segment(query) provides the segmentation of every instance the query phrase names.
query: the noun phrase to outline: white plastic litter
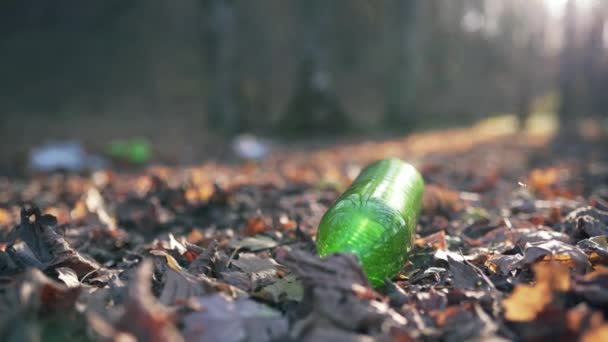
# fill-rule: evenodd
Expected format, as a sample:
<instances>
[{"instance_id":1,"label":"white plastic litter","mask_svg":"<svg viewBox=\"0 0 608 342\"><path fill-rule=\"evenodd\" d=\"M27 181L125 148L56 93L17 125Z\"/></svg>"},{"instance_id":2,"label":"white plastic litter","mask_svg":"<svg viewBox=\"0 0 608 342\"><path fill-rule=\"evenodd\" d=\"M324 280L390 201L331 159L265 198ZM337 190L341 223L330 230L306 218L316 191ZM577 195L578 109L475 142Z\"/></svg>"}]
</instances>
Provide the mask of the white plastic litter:
<instances>
[{"instance_id":1,"label":"white plastic litter","mask_svg":"<svg viewBox=\"0 0 608 342\"><path fill-rule=\"evenodd\" d=\"M255 136L251 134L243 134L235 137L232 142L232 149L235 154L239 157L246 160L259 160L264 158L269 152L269 144L262 139Z\"/></svg>"},{"instance_id":2,"label":"white plastic litter","mask_svg":"<svg viewBox=\"0 0 608 342\"><path fill-rule=\"evenodd\" d=\"M29 156L29 166L32 171L49 172L59 170L63 170L76 172L86 170L94 170L107 166L107 162L102 157L94 155L88 155L80 143L73 141L65 141L61 142L52 142L32 149Z\"/></svg>"}]
</instances>

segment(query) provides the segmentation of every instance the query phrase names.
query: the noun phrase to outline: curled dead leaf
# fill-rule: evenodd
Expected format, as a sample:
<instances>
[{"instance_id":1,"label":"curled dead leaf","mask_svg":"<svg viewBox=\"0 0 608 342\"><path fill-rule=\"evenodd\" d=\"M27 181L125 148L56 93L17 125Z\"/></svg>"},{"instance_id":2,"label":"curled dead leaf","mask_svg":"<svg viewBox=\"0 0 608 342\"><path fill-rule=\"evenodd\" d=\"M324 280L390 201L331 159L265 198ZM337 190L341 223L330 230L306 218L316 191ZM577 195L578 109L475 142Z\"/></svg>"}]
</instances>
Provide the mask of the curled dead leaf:
<instances>
[{"instance_id":1,"label":"curled dead leaf","mask_svg":"<svg viewBox=\"0 0 608 342\"><path fill-rule=\"evenodd\" d=\"M524 252L524 257L523 262L526 264L532 264L540 260L550 262L558 262L568 266L580 273L584 272L590 264L587 255L577 247L555 240L554 240L531 243L527 243Z\"/></svg>"},{"instance_id":2,"label":"curled dead leaf","mask_svg":"<svg viewBox=\"0 0 608 342\"><path fill-rule=\"evenodd\" d=\"M20 225L15 229L14 234L16 236L7 248L7 252L12 259L19 265L23 267L38 267L46 270L53 269L60 267L68 267L75 271L78 277L82 277L91 273L102 269L98 263L74 250L60 234L55 231L57 221L54 216L48 215L42 215L38 207L22 208ZM33 221L29 220L33 216Z\"/></svg>"},{"instance_id":3,"label":"curled dead leaf","mask_svg":"<svg viewBox=\"0 0 608 342\"><path fill-rule=\"evenodd\" d=\"M161 304L156 299L151 292L152 264L149 260L144 260L137 269L134 277L128 289L128 293L123 317L115 326L117 331L128 333L141 341L154 341L159 342L182 341L182 338L175 327L171 313Z\"/></svg>"}]
</instances>

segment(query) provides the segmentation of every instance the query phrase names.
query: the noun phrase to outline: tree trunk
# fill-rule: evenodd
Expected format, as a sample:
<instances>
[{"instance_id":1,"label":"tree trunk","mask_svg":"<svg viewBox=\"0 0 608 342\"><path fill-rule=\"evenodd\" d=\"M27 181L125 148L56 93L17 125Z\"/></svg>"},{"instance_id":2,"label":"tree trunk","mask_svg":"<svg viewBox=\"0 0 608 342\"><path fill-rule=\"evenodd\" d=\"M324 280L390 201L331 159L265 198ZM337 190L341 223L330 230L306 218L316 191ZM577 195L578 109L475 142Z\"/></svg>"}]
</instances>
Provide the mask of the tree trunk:
<instances>
[{"instance_id":1,"label":"tree trunk","mask_svg":"<svg viewBox=\"0 0 608 342\"><path fill-rule=\"evenodd\" d=\"M597 117L603 117L606 113L606 106L608 103L605 92L606 81L608 78L607 58L606 51L604 44L604 32L606 25L606 19L607 15L605 9L606 5L598 3L594 9L591 27L588 35L587 44L585 51L585 61L584 65L586 69L584 74L586 78L586 84L590 87L587 96L589 113Z\"/></svg>"},{"instance_id":2,"label":"tree trunk","mask_svg":"<svg viewBox=\"0 0 608 342\"><path fill-rule=\"evenodd\" d=\"M288 105L287 110L279 124L280 128L287 133L309 133L310 129L317 133L329 133L343 130L350 125L334 91L333 80L329 67L331 48L327 43L328 30L331 18L332 1L320 0L299 0L296 7L298 11L299 23L299 36L302 41L298 45L302 47L296 82L295 92Z\"/></svg>"},{"instance_id":3,"label":"tree trunk","mask_svg":"<svg viewBox=\"0 0 608 342\"><path fill-rule=\"evenodd\" d=\"M537 21L538 27L531 26L528 30L525 35L526 40L519 55L514 57L517 61L518 65L517 69L519 73L518 81L519 85L518 88L516 113L518 118L519 130L523 131L527 120L530 116L532 108L532 104L535 94L535 89L539 89L539 81L542 77L536 68L539 64L542 57L542 46L546 36L546 19L543 13L538 13L534 15L534 19L530 16L523 16L524 20L535 20Z\"/></svg>"},{"instance_id":4,"label":"tree trunk","mask_svg":"<svg viewBox=\"0 0 608 342\"><path fill-rule=\"evenodd\" d=\"M417 56L416 31L417 25L416 14L417 2L413 0L393 0L386 7L387 22L385 35L387 39L386 53L389 58L387 72L385 98L385 123L391 127L413 124L413 118L416 114L416 87Z\"/></svg>"},{"instance_id":5,"label":"tree trunk","mask_svg":"<svg viewBox=\"0 0 608 342\"><path fill-rule=\"evenodd\" d=\"M565 131L574 131L576 111L576 85L577 65L576 42L576 32L577 30L576 15L577 17L575 0L569 0L566 6L566 11L564 19L564 38L560 64L559 83L561 101L559 110L560 130Z\"/></svg>"},{"instance_id":6,"label":"tree trunk","mask_svg":"<svg viewBox=\"0 0 608 342\"><path fill-rule=\"evenodd\" d=\"M236 133L239 129L239 119L237 91L238 83L237 76L235 72L236 60L236 42L234 2L230 0L209 0L204 2L208 9L209 17L209 25L207 34L206 49L207 55L206 61L208 78L210 82L207 86L208 112L208 120L211 127L225 134Z\"/></svg>"}]
</instances>

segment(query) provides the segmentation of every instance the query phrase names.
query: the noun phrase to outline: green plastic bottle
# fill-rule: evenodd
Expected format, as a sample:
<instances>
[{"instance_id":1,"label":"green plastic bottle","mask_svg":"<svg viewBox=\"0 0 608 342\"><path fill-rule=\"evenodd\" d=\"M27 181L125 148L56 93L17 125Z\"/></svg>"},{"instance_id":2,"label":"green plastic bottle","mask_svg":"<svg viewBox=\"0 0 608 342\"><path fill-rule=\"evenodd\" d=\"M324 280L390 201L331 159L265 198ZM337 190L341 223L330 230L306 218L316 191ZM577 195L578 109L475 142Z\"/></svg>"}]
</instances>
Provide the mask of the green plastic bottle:
<instances>
[{"instance_id":1,"label":"green plastic bottle","mask_svg":"<svg viewBox=\"0 0 608 342\"><path fill-rule=\"evenodd\" d=\"M398 159L386 159L374 163L365 168L346 191L325 214L320 223L317 235L317 251L321 257L338 252L351 252L358 255L363 269L374 288L383 285L385 278L391 278L398 273L408 258L414 233L422 203L424 184L423 178L414 167Z\"/></svg>"},{"instance_id":2,"label":"green plastic bottle","mask_svg":"<svg viewBox=\"0 0 608 342\"><path fill-rule=\"evenodd\" d=\"M150 144L145 138L134 138L126 141L118 140L113 141L108 145L107 152L110 156L135 164L139 164L142 165L150 161L152 154L152 149Z\"/></svg>"}]
</instances>

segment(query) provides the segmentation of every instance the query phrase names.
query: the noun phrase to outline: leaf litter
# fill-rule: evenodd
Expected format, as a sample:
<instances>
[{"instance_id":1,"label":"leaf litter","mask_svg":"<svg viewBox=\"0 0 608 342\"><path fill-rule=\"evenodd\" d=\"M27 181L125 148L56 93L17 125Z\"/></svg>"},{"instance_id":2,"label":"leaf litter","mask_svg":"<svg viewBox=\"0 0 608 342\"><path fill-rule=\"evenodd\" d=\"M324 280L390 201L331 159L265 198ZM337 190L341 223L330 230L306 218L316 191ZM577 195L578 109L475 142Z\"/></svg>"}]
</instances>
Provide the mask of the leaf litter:
<instances>
[{"instance_id":1,"label":"leaf litter","mask_svg":"<svg viewBox=\"0 0 608 342\"><path fill-rule=\"evenodd\" d=\"M55 174L3 181L0 213L0 339L8 341L31 340L144 340L157 341L396 340L400 341L423 340L604 340L608 332L608 163L602 142L572 142L581 148L565 150L533 140L500 138L471 143L471 135L447 131L382 142L329 147L318 151L276 152L253 164L228 166L212 162L189 168L152 167L131 174L100 170L91 175ZM315 255L314 234L324 212L369 161L390 155L416 161L428 184L411 256L399 274L379 288L372 289L353 254L338 254L322 259Z\"/></svg>"}]
</instances>

